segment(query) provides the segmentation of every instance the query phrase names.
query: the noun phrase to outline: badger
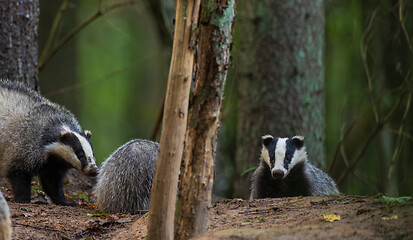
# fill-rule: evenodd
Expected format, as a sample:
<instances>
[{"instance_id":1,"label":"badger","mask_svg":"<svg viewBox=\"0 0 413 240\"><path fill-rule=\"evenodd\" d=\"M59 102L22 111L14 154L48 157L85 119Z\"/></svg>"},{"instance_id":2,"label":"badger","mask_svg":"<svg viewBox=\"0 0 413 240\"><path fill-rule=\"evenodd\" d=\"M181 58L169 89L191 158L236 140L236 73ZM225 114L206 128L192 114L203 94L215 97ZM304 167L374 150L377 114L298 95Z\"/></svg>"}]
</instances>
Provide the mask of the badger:
<instances>
[{"instance_id":1,"label":"badger","mask_svg":"<svg viewBox=\"0 0 413 240\"><path fill-rule=\"evenodd\" d=\"M132 214L138 213L142 210L147 210L149 207L151 189L159 147L158 143L140 139L134 139L120 147L105 160L101 167L97 177L97 183L93 192L97 204L100 209L108 213L117 213L126 212Z\"/></svg>"},{"instance_id":2,"label":"badger","mask_svg":"<svg viewBox=\"0 0 413 240\"><path fill-rule=\"evenodd\" d=\"M21 203L29 203L31 196L31 181L33 176L38 175L44 191L56 205L77 205L66 201L63 190L63 179L67 170L71 168L75 168L87 175L95 176L98 170L90 141L91 132L82 130L74 116L66 109L46 99L36 92L26 87L22 84L1 80L0 85L0 176L8 178L12 186L15 201Z\"/></svg>"},{"instance_id":3,"label":"badger","mask_svg":"<svg viewBox=\"0 0 413 240\"><path fill-rule=\"evenodd\" d=\"M311 164L308 160L306 150L304 144L304 137L300 136L295 136L291 138L279 138L268 135L262 136L262 149L259 167L255 171L252 176L251 194L249 199L260 198L277 198L282 197L305 196L325 195L340 194L334 181L324 172Z\"/></svg>"},{"instance_id":4,"label":"badger","mask_svg":"<svg viewBox=\"0 0 413 240\"><path fill-rule=\"evenodd\" d=\"M10 210L6 201L2 193L0 191L0 240L6 240L11 239L12 228L11 223L10 215Z\"/></svg>"}]
</instances>

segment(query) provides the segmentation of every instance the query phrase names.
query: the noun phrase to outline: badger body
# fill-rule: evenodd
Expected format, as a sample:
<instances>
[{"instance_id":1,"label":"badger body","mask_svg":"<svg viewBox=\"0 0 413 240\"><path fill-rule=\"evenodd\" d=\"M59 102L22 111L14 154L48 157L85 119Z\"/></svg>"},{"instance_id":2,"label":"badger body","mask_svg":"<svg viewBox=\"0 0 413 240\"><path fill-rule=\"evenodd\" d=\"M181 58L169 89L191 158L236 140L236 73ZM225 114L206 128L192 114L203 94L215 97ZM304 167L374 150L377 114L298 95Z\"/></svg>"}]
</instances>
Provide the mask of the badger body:
<instances>
[{"instance_id":1,"label":"badger body","mask_svg":"<svg viewBox=\"0 0 413 240\"><path fill-rule=\"evenodd\" d=\"M115 213L125 212L135 214L142 210L147 210L149 207L151 189L158 153L159 147L158 143L140 139L136 139L128 142L119 148L113 153L109 157L101 166L97 179L97 183L94 190L94 194L98 208L106 212Z\"/></svg>"},{"instance_id":2,"label":"badger body","mask_svg":"<svg viewBox=\"0 0 413 240\"><path fill-rule=\"evenodd\" d=\"M66 201L63 191L63 177L68 169L75 168L84 173L92 176L97 174L97 168L89 139L91 134L88 130L83 132L76 119L69 111L58 105L51 102L37 93L20 84L7 81L0 81L0 176L8 178L11 183L15 202L30 202L31 191L31 180L34 175L39 175L40 181L44 191L54 203L62 205L76 205Z\"/></svg>"},{"instance_id":3,"label":"badger body","mask_svg":"<svg viewBox=\"0 0 413 240\"><path fill-rule=\"evenodd\" d=\"M0 239L3 240L7 240L11 239L12 228L11 223L11 217L10 210L6 201L6 200L1 192L0 193Z\"/></svg>"},{"instance_id":4,"label":"badger body","mask_svg":"<svg viewBox=\"0 0 413 240\"><path fill-rule=\"evenodd\" d=\"M304 145L304 137L300 136L296 136L292 138L275 138L270 135L262 136L262 142L263 146L261 154L260 165L255 171L252 177L251 193L250 198L268 198L323 195L340 194L334 181L324 172L308 162L307 155Z\"/></svg>"}]
</instances>

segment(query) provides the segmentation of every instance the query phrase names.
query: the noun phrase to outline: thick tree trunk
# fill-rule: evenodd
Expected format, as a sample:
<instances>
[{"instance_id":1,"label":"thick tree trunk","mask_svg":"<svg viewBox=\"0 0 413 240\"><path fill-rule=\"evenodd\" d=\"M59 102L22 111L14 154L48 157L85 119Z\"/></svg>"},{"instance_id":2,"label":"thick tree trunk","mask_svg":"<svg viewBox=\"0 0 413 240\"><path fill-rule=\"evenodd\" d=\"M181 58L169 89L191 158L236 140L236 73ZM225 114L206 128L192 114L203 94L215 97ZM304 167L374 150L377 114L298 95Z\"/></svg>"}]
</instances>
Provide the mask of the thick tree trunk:
<instances>
[{"instance_id":1,"label":"thick tree trunk","mask_svg":"<svg viewBox=\"0 0 413 240\"><path fill-rule=\"evenodd\" d=\"M260 151L260 136L267 134L283 137L290 137L294 135L302 135L306 137L307 148L311 161L323 167L325 161L324 134L325 123L324 77L323 53L324 41L324 11L323 0L297 0L281 1L277 0L263 1L244 0L240 3L243 14L240 14L241 35L240 44L240 62L237 69L239 69L240 93L236 164L236 171L238 176L245 170L252 166L257 165ZM236 180L235 195L244 198L248 196L250 182L248 175Z\"/></svg>"},{"instance_id":2,"label":"thick tree trunk","mask_svg":"<svg viewBox=\"0 0 413 240\"><path fill-rule=\"evenodd\" d=\"M39 88L37 63L38 45L38 30L39 8L39 0L18 0L12 1L4 0L0 0L0 75L1 78L13 81L19 81L34 89L38 90Z\"/></svg>"},{"instance_id":3,"label":"thick tree trunk","mask_svg":"<svg viewBox=\"0 0 413 240\"><path fill-rule=\"evenodd\" d=\"M216 150L224 88L230 56L230 51L232 44L232 29L235 17L235 0L222 0L218 1L210 0L203 3L201 7L200 39L195 82L189 115L181 175L177 215L178 221L176 239L187 239L207 230L208 226L208 207L211 201L214 172L214 162Z\"/></svg>"},{"instance_id":4,"label":"thick tree trunk","mask_svg":"<svg viewBox=\"0 0 413 240\"><path fill-rule=\"evenodd\" d=\"M153 184L152 189L149 215L148 226L148 239L161 239L165 240L174 238L174 218L179 170L182 158L184 146L187 118L189 95L192 77L195 48L191 43L195 38L195 34L194 30L198 27L198 21L200 1L196 0L188 1L178 0L176 7L176 24L175 28L173 50L165 102L163 125L161 135L159 152Z\"/></svg>"}]
</instances>

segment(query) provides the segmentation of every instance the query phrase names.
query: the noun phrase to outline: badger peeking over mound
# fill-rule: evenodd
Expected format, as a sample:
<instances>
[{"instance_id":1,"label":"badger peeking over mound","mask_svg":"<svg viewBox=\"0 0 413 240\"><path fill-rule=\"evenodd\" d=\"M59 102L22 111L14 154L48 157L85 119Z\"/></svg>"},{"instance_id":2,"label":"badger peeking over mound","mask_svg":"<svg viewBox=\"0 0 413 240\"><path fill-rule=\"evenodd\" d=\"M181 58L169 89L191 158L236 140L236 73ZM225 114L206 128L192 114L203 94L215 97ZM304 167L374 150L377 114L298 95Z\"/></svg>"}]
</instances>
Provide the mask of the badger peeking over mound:
<instances>
[{"instance_id":1,"label":"badger peeking over mound","mask_svg":"<svg viewBox=\"0 0 413 240\"><path fill-rule=\"evenodd\" d=\"M103 163L98 175L97 184L95 187L94 193L98 207L106 212L115 213L125 212L135 214L142 210L147 210L149 207L151 189L159 147L158 143L145 140L136 139L128 142L119 148Z\"/></svg>"},{"instance_id":2,"label":"badger peeking over mound","mask_svg":"<svg viewBox=\"0 0 413 240\"><path fill-rule=\"evenodd\" d=\"M63 178L68 168L75 168L87 175L93 176L97 174L97 168L89 140L91 133L87 131L83 132L76 119L69 111L58 105L53 103L21 84L8 81L0 81L0 176L6 177L11 181L15 202L30 202L31 192L31 180L34 175L39 175L41 184L45 192L54 203L62 205L77 205L66 201L63 190Z\"/></svg>"},{"instance_id":3,"label":"badger peeking over mound","mask_svg":"<svg viewBox=\"0 0 413 240\"><path fill-rule=\"evenodd\" d=\"M11 216L9 207L2 193L0 191L0 239L3 240L7 240L11 239L12 228L11 224L11 220L10 218Z\"/></svg>"},{"instance_id":4,"label":"badger peeking over mound","mask_svg":"<svg viewBox=\"0 0 413 240\"><path fill-rule=\"evenodd\" d=\"M269 198L282 197L305 196L323 195L340 194L334 181L325 173L308 162L307 155L304 145L304 137L300 136L296 136L291 138L275 138L271 135L267 135L262 137L263 148L261 154L260 165L255 171L252 177L251 195L250 198Z\"/></svg>"}]
</instances>

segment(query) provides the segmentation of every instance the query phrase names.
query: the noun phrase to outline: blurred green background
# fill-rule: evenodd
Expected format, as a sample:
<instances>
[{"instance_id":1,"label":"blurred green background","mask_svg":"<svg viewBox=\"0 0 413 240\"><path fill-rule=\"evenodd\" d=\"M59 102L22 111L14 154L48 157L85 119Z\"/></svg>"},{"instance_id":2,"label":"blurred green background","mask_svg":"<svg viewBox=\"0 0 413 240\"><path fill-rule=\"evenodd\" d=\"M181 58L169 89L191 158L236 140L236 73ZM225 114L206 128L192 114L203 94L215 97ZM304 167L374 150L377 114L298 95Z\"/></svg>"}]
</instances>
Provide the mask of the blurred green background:
<instances>
[{"instance_id":1,"label":"blurred green background","mask_svg":"<svg viewBox=\"0 0 413 240\"><path fill-rule=\"evenodd\" d=\"M165 40L159 18L144 0L135 4L117 8L95 20L61 48L47 65L40 72L41 93L53 101L65 106L75 114L83 128L93 131L92 142L97 160L100 164L117 148L132 138L151 138L162 104L167 82L172 43ZM406 32L401 26L399 19L400 1L376 0L325 1L326 27L325 67L326 105L326 167L331 165L341 138L348 128L352 130L346 139L346 149L355 151L366 142L369 132L376 124L372 108L368 80L371 81L374 102L382 119L390 111L403 92L399 87L404 83L411 88L413 63L413 53L409 48L406 35L413 35L413 20L411 15L412 3L404 0L403 16ZM408 104L406 96L392 119L371 141L355 169L339 187L344 194L374 195L381 191L393 195L412 195L413 175L408 173L413 169L412 149L413 145L411 110L407 110L407 118L402 118ZM216 164L215 195L222 197L234 197L232 184L237 131L237 84L236 80L237 58L237 43L240 37L236 28L234 39L233 62L227 80ZM72 0L63 14L56 33L56 39L60 39L72 29L96 13L99 1L86 1ZM39 57L44 47L61 1L40 0ZM169 31L174 12L173 1L158 1ZM386 180L392 157L395 160L391 181ZM102 6L108 6L118 1L102 1ZM399 134L402 134L401 143L397 144ZM242 9L237 9L237 14L242 14ZM400 131L401 122L405 123Z\"/></svg>"}]
</instances>

